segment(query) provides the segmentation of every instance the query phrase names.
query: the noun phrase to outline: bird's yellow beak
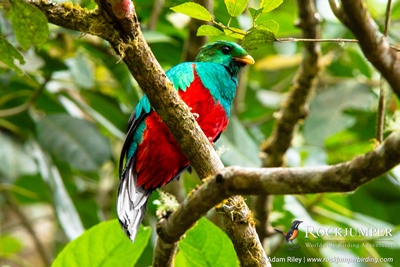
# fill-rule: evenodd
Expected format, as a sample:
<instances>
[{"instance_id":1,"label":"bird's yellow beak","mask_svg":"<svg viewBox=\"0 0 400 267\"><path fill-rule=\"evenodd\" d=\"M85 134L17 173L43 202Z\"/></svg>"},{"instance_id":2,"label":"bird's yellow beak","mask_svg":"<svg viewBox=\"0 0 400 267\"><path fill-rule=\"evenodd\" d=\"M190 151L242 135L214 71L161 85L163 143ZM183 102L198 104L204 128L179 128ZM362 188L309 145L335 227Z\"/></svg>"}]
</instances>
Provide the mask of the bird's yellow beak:
<instances>
[{"instance_id":1,"label":"bird's yellow beak","mask_svg":"<svg viewBox=\"0 0 400 267\"><path fill-rule=\"evenodd\" d=\"M255 63L255 60L249 55L247 55L243 57L235 58L235 60L243 63L247 65L251 65Z\"/></svg>"}]
</instances>

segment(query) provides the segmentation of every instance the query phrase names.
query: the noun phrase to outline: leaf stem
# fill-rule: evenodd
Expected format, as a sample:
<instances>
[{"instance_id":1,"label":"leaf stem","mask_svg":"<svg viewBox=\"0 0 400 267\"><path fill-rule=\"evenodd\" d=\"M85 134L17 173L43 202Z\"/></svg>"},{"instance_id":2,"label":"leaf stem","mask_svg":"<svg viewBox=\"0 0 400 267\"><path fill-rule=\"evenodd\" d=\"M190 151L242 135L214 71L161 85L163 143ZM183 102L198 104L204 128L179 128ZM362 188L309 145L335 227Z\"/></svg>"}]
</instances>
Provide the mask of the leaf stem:
<instances>
[{"instance_id":1,"label":"leaf stem","mask_svg":"<svg viewBox=\"0 0 400 267\"><path fill-rule=\"evenodd\" d=\"M230 24L232 20L232 16L231 15L227 24L228 29L230 26Z\"/></svg>"},{"instance_id":2,"label":"leaf stem","mask_svg":"<svg viewBox=\"0 0 400 267\"><path fill-rule=\"evenodd\" d=\"M211 22L213 23L221 28L221 29L225 30L229 30L233 32L234 33L239 34L245 36L245 34L243 34L243 31L241 31L235 28L231 28L229 25L230 21L228 22L228 26L226 26L220 22L218 22L214 20Z\"/></svg>"}]
</instances>

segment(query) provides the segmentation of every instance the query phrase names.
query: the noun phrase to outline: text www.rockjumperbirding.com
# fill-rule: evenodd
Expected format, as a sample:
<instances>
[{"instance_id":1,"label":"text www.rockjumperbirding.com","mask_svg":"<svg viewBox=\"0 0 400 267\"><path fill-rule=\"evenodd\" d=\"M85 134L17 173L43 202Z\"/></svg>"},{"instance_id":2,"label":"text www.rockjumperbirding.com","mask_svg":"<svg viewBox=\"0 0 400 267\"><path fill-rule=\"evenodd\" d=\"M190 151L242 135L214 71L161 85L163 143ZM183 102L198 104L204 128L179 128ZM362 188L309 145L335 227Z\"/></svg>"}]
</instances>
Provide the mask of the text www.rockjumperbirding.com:
<instances>
[{"instance_id":1,"label":"text www.rockjumperbirding.com","mask_svg":"<svg viewBox=\"0 0 400 267\"><path fill-rule=\"evenodd\" d=\"M300 264L309 263L336 263L334 264L342 263L346 263L350 264L355 263L375 263L373 264L382 263L392 263L394 258L387 257L389 258L366 257L340 257L336 256L332 257L301 257L289 256L287 257L268 257L269 262L274 263L296 263Z\"/></svg>"}]
</instances>

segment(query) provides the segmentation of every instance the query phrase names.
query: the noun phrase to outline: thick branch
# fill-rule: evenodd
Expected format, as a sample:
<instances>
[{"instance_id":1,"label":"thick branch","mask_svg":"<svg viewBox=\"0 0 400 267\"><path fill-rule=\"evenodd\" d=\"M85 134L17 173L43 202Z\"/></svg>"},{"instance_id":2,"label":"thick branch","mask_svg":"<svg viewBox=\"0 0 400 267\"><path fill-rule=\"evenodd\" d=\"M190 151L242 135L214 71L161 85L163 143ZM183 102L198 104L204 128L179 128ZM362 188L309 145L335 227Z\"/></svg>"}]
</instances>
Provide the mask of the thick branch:
<instances>
[{"instance_id":1,"label":"thick branch","mask_svg":"<svg viewBox=\"0 0 400 267\"><path fill-rule=\"evenodd\" d=\"M211 178L207 179L205 183L190 195L176 211L166 220L162 221L158 228L158 232L161 237L171 243L177 241L192 224L214 206L220 203L229 196L236 195L273 194L300 194L330 192L345 192L352 191L363 184L385 173L400 163L400 132L392 134L375 150L346 162L330 166L295 168L259 168L227 167ZM220 209L230 209L222 205ZM237 216L232 212L231 217Z\"/></svg>"},{"instance_id":2,"label":"thick branch","mask_svg":"<svg viewBox=\"0 0 400 267\"><path fill-rule=\"evenodd\" d=\"M39 8L46 16L49 22L66 28L98 36L107 40L114 39L119 39L119 33L115 30L107 19L100 13L98 9L91 11L69 2L59 3L50 2L43 0L25 0L29 3Z\"/></svg>"},{"instance_id":3,"label":"thick branch","mask_svg":"<svg viewBox=\"0 0 400 267\"><path fill-rule=\"evenodd\" d=\"M177 253L178 243L178 242L171 243L167 243L160 239L158 239L154 250L153 263L152 267L157 267L174 266L175 254Z\"/></svg>"},{"instance_id":4,"label":"thick branch","mask_svg":"<svg viewBox=\"0 0 400 267\"><path fill-rule=\"evenodd\" d=\"M335 14L353 33L358 40L361 48L365 56L383 76L388 82L399 98L400 96L400 55L396 50L391 48L386 37L379 31L378 27L368 12L365 1L359 0L350 0L342 1L342 7L337 6L335 1L330 0L331 7Z\"/></svg>"}]
</instances>

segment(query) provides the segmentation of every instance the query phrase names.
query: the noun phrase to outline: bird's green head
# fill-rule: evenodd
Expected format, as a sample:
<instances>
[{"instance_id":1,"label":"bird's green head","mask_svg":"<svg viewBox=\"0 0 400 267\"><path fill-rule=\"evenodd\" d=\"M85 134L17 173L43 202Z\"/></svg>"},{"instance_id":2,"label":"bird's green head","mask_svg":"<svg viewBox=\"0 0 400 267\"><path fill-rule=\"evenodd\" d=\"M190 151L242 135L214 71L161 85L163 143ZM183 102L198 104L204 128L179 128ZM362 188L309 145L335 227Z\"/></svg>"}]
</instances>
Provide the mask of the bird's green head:
<instances>
[{"instance_id":1,"label":"bird's green head","mask_svg":"<svg viewBox=\"0 0 400 267\"><path fill-rule=\"evenodd\" d=\"M195 60L197 62L209 62L221 64L225 66L231 74L232 76L236 76L239 72L240 68L245 67L243 66L254 64L254 59L239 45L235 43L227 41L218 41L212 42L206 44L201 47L200 51Z\"/></svg>"}]
</instances>

